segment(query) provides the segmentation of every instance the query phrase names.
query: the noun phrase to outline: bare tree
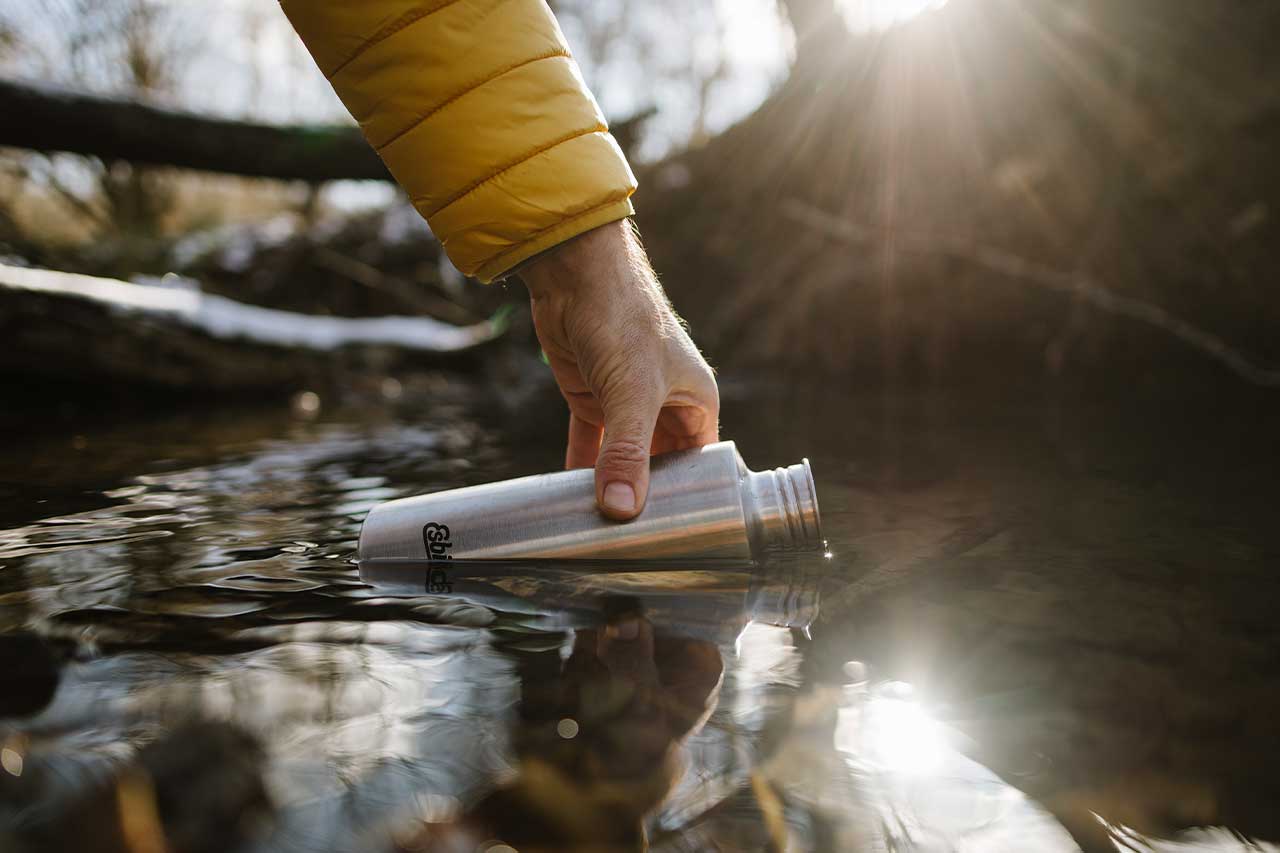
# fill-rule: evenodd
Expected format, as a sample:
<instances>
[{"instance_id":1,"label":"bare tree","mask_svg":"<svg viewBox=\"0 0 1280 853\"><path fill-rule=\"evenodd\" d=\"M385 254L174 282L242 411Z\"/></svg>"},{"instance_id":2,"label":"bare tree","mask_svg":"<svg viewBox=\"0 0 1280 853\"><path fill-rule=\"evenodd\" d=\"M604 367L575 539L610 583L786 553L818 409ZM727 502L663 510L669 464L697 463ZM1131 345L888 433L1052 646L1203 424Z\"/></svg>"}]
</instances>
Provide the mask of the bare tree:
<instances>
[{"instance_id":1,"label":"bare tree","mask_svg":"<svg viewBox=\"0 0 1280 853\"><path fill-rule=\"evenodd\" d=\"M193 47L175 24L172 8L150 0L42 0L36 9L19 18L12 13L0 23L0 32L9 32L8 49L0 57L31 76L85 90L124 95L154 102L173 99L180 64ZM122 163L106 164L93 159L20 155L8 171L28 184L45 188L95 232L154 233L160 226L174 199L171 179L158 171Z\"/></svg>"}]
</instances>

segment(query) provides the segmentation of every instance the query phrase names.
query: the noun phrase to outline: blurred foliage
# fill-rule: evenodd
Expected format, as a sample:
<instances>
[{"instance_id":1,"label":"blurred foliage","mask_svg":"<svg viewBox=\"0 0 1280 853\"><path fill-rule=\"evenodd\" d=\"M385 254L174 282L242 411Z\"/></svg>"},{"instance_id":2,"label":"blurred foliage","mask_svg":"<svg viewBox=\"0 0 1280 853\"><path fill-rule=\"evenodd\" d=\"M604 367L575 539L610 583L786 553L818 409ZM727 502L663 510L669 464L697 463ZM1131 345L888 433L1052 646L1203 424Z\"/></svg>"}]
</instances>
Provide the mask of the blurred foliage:
<instances>
[{"instance_id":1,"label":"blurred foliage","mask_svg":"<svg viewBox=\"0 0 1280 853\"><path fill-rule=\"evenodd\" d=\"M552 0L551 5L561 23L585 77L611 117L616 119L656 107L659 112L638 152L643 160L652 160L675 149L701 143L755 105L786 70L787 33L774 0L702 0L692 3L675 0Z\"/></svg>"},{"instance_id":2,"label":"blurred foliage","mask_svg":"<svg viewBox=\"0 0 1280 853\"><path fill-rule=\"evenodd\" d=\"M32 6L0 11L0 74L183 109L263 121L350 121L276 5L244 1L179 3L166 0L39 0ZM731 7L714 0L685 4L662 0L618 0L606 3L560 0L554 6L587 76L610 116L617 120L661 106L659 116L638 126L637 151L651 155L706 137L735 115L722 104L735 102L739 114L763 97L768 50L745 65L728 43ZM132 245L230 221L264 220L281 212L314 210L317 194L277 183L192 175L167 169L103 163L91 158L11 152L0 155L0 238L20 254L40 260L41 249L108 238ZM145 260L146 247L126 253L119 268ZM745 96L728 79L736 74L754 79ZM772 0L751 0L752 5L771 10Z\"/></svg>"},{"instance_id":3,"label":"blurred foliage","mask_svg":"<svg viewBox=\"0 0 1280 853\"><path fill-rule=\"evenodd\" d=\"M79 88L159 101L172 97L176 87L178 65L195 45L195 34L181 25L172 7L147 0L42 0L20 18L12 11L0 28L12 34L6 64L45 81L57 80ZM4 161L6 177L20 199L29 187L40 187L42 197L56 199L73 215L86 237L112 232L125 234L158 232L174 203L173 179L155 170L78 158L71 164L59 166L60 158L20 154ZM8 217L12 223L19 216L15 210Z\"/></svg>"},{"instance_id":4,"label":"blurred foliage","mask_svg":"<svg viewBox=\"0 0 1280 853\"><path fill-rule=\"evenodd\" d=\"M946 379L1007 375L1018 366L1053 375L1081 368L1139 382L1156 371L1212 363L1168 333L1188 324L1264 365L1280 364L1280 304L1269 284L1280 261L1274 212L1280 177L1273 156L1280 128L1275 118L1280 59L1270 42L1280 15L1275 3L1081 2L955 0L885 33L850 33L832 0L788 0L799 33L791 76L758 111L701 148L682 153L640 174L639 221L673 299L719 363Z\"/></svg>"},{"instance_id":5,"label":"blurred foliage","mask_svg":"<svg viewBox=\"0 0 1280 853\"><path fill-rule=\"evenodd\" d=\"M615 119L656 106L637 137L640 225L675 302L719 365L802 367L938 378L985 371L1016 352L1019 363L1048 374L1135 357L1152 367L1170 350L1199 365L1209 349L1264 368L1280 362L1280 305L1267 285L1277 264L1277 55L1271 44L1280 9L1261 0L1224 7L1185 0L1125 3L992 0L699 0L554 0L563 28L606 112ZM195 109L261 118L332 119L341 109L274 5L146 0L42 0L39 10L0 16L0 70ZM175 236L227 222L298 216L310 229L335 210L330 193L269 182L193 175L24 153L6 155L0 175L0 242L35 263L121 275L162 269ZM399 260L380 274L401 282L454 280L435 247ZM252 284L215 271L194 271L228 291L251 288L267 302L302 307L298 286ZM372 280L383 254L352 242L340 247L337 279ZM310 293L316 308L345 304L363 313L381 305L325 288ZM893 1L922 13L886 30L866 30ZM260 268L300 274L285 252ZM49 251L58 242L79 244L74 253Z\"/></svg>"}]
</instances>

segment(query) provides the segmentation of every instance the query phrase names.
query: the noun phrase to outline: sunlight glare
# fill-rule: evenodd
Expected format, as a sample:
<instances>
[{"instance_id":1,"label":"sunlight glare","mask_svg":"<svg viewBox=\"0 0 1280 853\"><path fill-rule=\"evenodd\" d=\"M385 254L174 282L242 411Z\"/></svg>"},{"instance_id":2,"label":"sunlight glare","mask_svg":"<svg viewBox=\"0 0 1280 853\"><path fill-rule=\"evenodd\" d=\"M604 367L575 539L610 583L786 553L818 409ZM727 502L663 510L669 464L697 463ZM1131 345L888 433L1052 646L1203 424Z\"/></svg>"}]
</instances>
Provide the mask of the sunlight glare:
<instances>
[{"instance_id":1,"label":"sunlight glare","mask_svg":"<svg viewBox=\"0 0 1280 853\"><path fill-rule=\"evenodd\" d=\"M890 698L881 696L868 701L866 712L864 742L868 759L886 770L906 774L922 774L931 772L942 759L947 748L945 739L938 723L931 718L918 703L909 699Z\"/></svg>"},{"instance_id":2,"label":"sunlight glare","mask_svg":"<svg viewBox=\"0 0 1280 853\"><path fill-rule=\"evenodd\" d=\"M948 0L836 0L837 6L850 29L854 31L885 30L914 18L925 12L941 8Z\"/></svg>"}]
</instances>

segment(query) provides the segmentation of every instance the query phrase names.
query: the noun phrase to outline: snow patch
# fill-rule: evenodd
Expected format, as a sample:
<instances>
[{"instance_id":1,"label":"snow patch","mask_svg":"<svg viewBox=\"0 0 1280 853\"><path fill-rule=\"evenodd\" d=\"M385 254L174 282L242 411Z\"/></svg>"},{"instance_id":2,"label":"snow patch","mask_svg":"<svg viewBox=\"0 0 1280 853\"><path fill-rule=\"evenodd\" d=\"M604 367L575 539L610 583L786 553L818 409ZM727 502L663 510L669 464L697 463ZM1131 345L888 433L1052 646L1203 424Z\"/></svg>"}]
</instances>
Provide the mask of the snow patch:
<instances>
[{"instance_id":1,"label":"snow patch","mask_svg":"<svg viewBox=\"0 0 1280 853\"><path fill-rule=\"evenodd\" d=\"M219 296L202 293L195 282L171 280L163 287L76 274L0 265L0 286L90 300L101 303L117 311L159 315L222 339L244 339L268 345L328 351L351 345L379 345L433 352L457 352L495 338L498 329L490 321L460 328L428 317L391 316L375 318L347 318L307 315L249 305Z\"/></svg>"}]
</instances>

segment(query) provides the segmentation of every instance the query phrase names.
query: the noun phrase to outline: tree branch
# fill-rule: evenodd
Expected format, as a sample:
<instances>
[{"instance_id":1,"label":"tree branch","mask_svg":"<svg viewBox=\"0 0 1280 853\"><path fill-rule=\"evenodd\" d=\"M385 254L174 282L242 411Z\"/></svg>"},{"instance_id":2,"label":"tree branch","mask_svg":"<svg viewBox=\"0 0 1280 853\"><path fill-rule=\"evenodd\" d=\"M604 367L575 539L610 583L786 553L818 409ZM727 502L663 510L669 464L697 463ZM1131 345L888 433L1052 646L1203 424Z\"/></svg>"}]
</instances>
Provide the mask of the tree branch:
<instances>
[{"instance_id":1,"label":"tree branch","mask_svg":"<svg viewBox=\"0 0 1280 853\"><path fill-rule=\"evenodd\" d=\"M1280 370L1261 367L1219 337L1146 301L1116 293L1078 273L1061 271L997 248L958 240L951 237L892 229L896 245L909 252L946 255L968 261L1007 278L1076 297L1100 310L1140 321L1165 332L1220 363L1248 382L1265 387L1280 388ZM883 236L884 230L861 225L833 215L797 199L788 199L781 204L783 215L820 233L846 243L866 244Z\"/></svg>"}]
</instances>

